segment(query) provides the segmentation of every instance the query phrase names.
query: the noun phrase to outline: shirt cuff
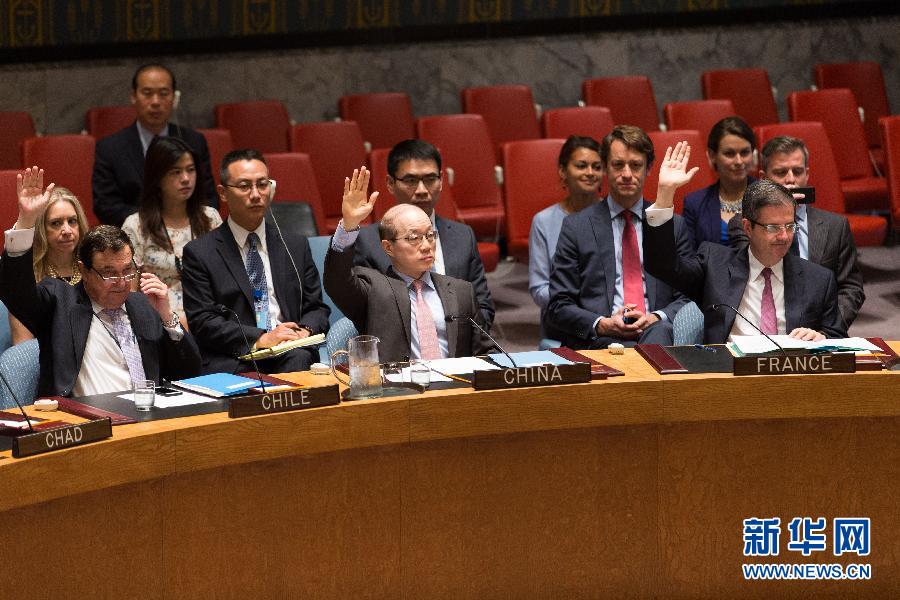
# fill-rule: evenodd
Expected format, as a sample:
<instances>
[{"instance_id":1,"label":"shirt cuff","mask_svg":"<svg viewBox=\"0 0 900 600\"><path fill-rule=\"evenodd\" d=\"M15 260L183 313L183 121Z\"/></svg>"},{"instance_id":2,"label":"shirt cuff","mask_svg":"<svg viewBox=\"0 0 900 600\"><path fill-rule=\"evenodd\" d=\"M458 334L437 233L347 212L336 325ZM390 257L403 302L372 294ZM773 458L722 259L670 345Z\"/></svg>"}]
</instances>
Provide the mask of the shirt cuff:
<instances>
[{"instance_id":1,"label":"shirt cuff","mask_svg":"<svg viewBox=\"0 0 900 600\"><path fill-rule=\"evenodd\" d=\"M5 247L7 252L10 257L16 257L24 254L33 246L34 232L34 228L26 229L11 229L5 231Z\"/></svg>"},{"instance_id":2,"label":"shirt cuff","mask_svg":"<svg viewBox=\"0 0 900 600\"><path fill-rule=\"evenodd\" d=\"M332 242L331 246L333 251L342 252L347 247L355 243L359 233L359 228L349 232L344 229L342 218L338 224L335 232L332 238Z\"/></svg>"},{"instance_id":3,"label":"shirt cuff","mask_svg":"<svg viewBox=\"0 0 900 600\"><path fill-rule=\"evenodd\" d=\"M655 203L645 210L646 221L650 226L655 227L662 225L672 219L674 212L674 208L671 207L667 208L657 208Z\"/></svg>"},{"instance_id":4,"label":"shirt cuff","mask_svg":"<svg viewBox=\"0 0 900 600\"><path fill-rule=\"evenodd\" d=\"M170 340L177 342L181 341L184 337L184 331L179 323L176 327L171 328L167 327L163 327L166 332L169 336Z\"/></svg>"},{"instance_id":5,"label":"shirt cuff","mask_svg":"<svg viewBox=\"0 0 900 600\"><path fill-rule=\"evenodd\" d=\"M665 312L661 311L652 311L652 315L653 314L659 317L660 321L666 321L669 319L668 318Z\"/></svg>"}]
</instances>

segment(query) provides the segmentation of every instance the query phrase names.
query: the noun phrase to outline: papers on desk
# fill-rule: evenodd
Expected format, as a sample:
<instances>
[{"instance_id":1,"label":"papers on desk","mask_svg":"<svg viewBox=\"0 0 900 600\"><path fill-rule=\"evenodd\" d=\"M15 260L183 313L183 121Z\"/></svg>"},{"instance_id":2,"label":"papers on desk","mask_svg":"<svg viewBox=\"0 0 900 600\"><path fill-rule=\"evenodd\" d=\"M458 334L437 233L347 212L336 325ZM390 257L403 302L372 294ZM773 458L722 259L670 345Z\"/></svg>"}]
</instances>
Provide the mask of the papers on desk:
<instances>
[{"instance_id":1,"label":"papers on desk","mask_svg":"<svg viewBox=\"0 0 900 600\"><path fill-rule=\"evenodd\" d=\"M192 393L184 390L182 393L174 396L162 396L158 394L155 396L154 407L159 408L168 408L192 405L217 401L218 398ZM128 393L117 396L120 398L133 402L135 397L132 393Z\"/></svg>"},{"instance_id":2,"label":"papers on desk","mask_svg":"<svg viewBox=\"0 0 900 600\"><path fill-rule=\"evenodd\" d=\"M521 367L525 367L545 365L564 365L575 364L569 360L558 355L548 350L541 351L531 351L510 353L510 355L515 362L515 365L511 364L509 358L504 354L489 354L489 358L503 367L511 368L515 366Z\"/></svg>"},{"instance_id":3,"label":"papers on desk","mask_svg":"<svg viewBox=\"0 0 900 600\"><path fill-rule=\"evenodd\" d=\"M496 370L500 368L482 359L473 357L462 357L458 358L439 359L428 361L428 363L431 368L431 382L447 382L452 380L441 374L454 375L470 374L477 370ZM411 380L408 366L406 367L400 375L396 374L392 374L385 377L389 381L397 383Z\"/></svg>"},{"instance_id":4,"label":"papers on desk","mask_svg":"<svg viewBox=\"0 0 900 600\"><path fill-rule=\"evenodd\" d=\"M798 340L786 335L771 335L772 339L786 349L802 349L837 352L844 352L881 353L882 349L863 338L857 337L834 339L827 339L816 342ZM739 356L772 352L779 350L763 335L734 335L729 346Z\"/></svg>"}]
</instances>

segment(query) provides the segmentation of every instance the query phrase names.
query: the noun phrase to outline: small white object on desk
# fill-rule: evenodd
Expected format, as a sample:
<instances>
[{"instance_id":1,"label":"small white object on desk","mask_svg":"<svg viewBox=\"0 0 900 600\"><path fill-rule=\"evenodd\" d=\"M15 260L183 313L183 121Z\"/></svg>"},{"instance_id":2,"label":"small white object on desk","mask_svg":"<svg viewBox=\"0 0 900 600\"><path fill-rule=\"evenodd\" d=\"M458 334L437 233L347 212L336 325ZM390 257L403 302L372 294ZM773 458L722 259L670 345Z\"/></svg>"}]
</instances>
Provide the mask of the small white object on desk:
<instances>
[{"instance_id":1,"label":"small white object on desk","mask_svg":"<svg viewBox=\"0 0 900 600\"><path fill-rule=\"evenodd\" d=\"M322 363L313 363L310 367L311 373L315 375L327 375L331 373L330 366Z\"/></svg>"},{"instance_id":2,"label":"small white object on desk","mask_svg":"<svg viewBox=\"0 0 900 600\"><path fill-rule=\"evenodd\" d=\"M619 343L612 343L607 346L611 355L624 355L624 351L625 349L623 345Z\"/></svg>"},{"instance_id":3,"label":"small white object on desk","mask_svg":"<svg viewBox=\"0 0 900 600\"><path fill-rule=\"evenodd\" d=\"M58 409L58 401L53 399L37 399L33 405L35 410L42 411L54 411Z\"/></svg>"}]
</instances>

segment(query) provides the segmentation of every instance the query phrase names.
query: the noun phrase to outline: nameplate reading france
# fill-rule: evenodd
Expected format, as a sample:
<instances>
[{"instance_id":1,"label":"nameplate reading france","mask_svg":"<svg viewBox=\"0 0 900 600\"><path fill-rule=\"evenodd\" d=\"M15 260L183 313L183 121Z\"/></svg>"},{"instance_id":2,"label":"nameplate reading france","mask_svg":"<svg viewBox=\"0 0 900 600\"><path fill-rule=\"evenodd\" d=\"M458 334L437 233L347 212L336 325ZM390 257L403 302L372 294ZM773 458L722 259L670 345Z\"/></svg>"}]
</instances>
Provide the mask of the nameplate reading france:
<instances>
[{"instance_id":1,"label":"nameplate reading france","mask_svg":"<svg viewBox=\"0 0 900 600\"><path fill-rule=\"evenodd\" d=\"M12 454L14 458L30 456L101 440L112 436L112 427L110 418L103 418L82 423L30 433L13 438Z\"/></svg>"},{"instance_id":2,"label":"nameplate reading france","mask_svg":"<svg viewBox=\"0 0 900 600\"><path fill-rule=\"evenodd\" d=\"M851 353L822 353L820 354L774 354L765 356L745 357L735 357L734 362L734 375L774 375L797 374L851 373L856 371L855 355Z\"/></svg>"},{"instance_id":3,"label":"nameplate reading france","mask_svg":"<svg viewBox=\"0 0 900 600\"><path fill-rule=\"evenodd\" d=\"M313 387L293 390L234 397L229 400L229 418L235 418L265 414L285 412L338 404L340 402L338 385Z\"/></svg>"},{"instance_id":4,"label":"nameplate reading france","mask_svg":"<svg viewBox=\"0 0 900 600\"><path fill-rule=\"evenodd\" d=\"M566 365L548 365L475 371L473 375L473 389L480 390L541 386L586 383L591 381L591 365L587 363L575 363Z\"/></svg>"}]
</instances>

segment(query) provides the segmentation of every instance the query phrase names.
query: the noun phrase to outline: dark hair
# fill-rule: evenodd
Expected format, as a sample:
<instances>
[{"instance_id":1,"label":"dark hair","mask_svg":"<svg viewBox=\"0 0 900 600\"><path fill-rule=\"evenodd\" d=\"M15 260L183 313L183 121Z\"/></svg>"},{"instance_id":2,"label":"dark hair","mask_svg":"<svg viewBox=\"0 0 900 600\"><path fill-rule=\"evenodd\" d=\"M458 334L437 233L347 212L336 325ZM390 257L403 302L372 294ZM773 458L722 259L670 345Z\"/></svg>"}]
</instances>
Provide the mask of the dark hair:
<instances>
[{"instance_id":1,"label":"dark hair","mask_svg":"<svg viewBox=\"0 0 900 600\"><path fill-rule=\"evenodd\" d=\"M84 236L79 249L79 259L88 269L92 268L94 254L104 252L111 249L114 252L118 252L126 247L130 249L133 257L134 251L130 239L126 233L118 227L110 225L100 225L91 229Z\"/></svg>"},{"instance_id":2,"label":"dark hair","mask_svg":"<svg viewBox=\"0 0 900 600\"><path fill-rule=\"evenodd\" d=\"M797 203L790 191L783 186L767 179L761 179L755 181L746 188L742 200L742 216L751 221L758 221L758 211L763 207L789 205L796 209Z\"/></svg>"},{"instance_id":3,"label":"dark hair","mask_svg":"<svg viewBox=\"0 0 900 600\"><path fill-rule=\"evenodd\" d=\"M712 153L716 153L722 139L727 135L734 135L746 140L750 143L752 149L756 149L756 139L752 130L748 124L740 118L735 116L722 119L713 126L708 136L707 147Z\"/></svg>"},{"instance_id":4,"label":"dark hair","mask_svg":"<svg viewBox=\"0 0 900 600\"><path fill-rule=\"evenodd\" d=\"M561 149L558 160L558 166L564 169L567 165L575 151L580 148L585 148L600 153L600 145L593 137L572 135L566 140Z\"/></svg>"},{"instance_id":5,"label":"dark hair","mask_svg":"<svg viewBox=\"0 0 900 600\"><path fill-rule=\"evenodd\" d=\"M245 148L230 151L222 159L220 171L220 180L223 185L228 181L229 175L229 166L233 163L246 160L247 161L257 160L267 165L265 158L262 153L254 149Z\"/></svg>"},{"instance_id":6,"label":"dark hair","mask_svg":"<svg viewBox=\"0 0 900 600\"><path fill-rule=\"evenodd\" d=\"M164 71L169 74L171 81L173 91L177 90L176 82L174 74L170 69L163 65L158 63L147 63L138 67L135 72L132 79L132 90L136 93L138 84L138 78L144 71L152 69L159 69Z\"/></svg>"},{"instance_id":7,"label":"dark hair","mask_svg":"<svg viewBox=\"0 0 900 600\"><path fill-rule=\"evenodd\" d=\"M655 156L652 142L647 134L639 127L631 125L617 125L603 140L600 147L600 156L602 164L606 167L610 152L611 145L615 140L619 140L628 148L645 155L647 160L647 170L652 164Z\"/></svg>"},{"instance_id":8,"label":"dark hair","mask_svg":"<svg viewBox=\"0 0 900 600\"><path fill-rule=\"evenodd\" d=\"M802 151L804 158L804 166L808 166L809 158L809 153L807 148L802 140L798 138L789 136L778 136L769 140L763 147L760 154L760 165L763 172L767 171L769 161L772 156L780 153L789 154L798 150Z\"/></svg>"},{"instance_id":9,"label":"dark hair","mask_svg":"<svg viewBox=\"0 0 900 600\"><path fill-rule=\"evenodd\" d=\"M440 174L442 165L441 155L435 146L426 141L417 139L407 139L396 144L391 150L388 156L387 163L387 169L388 173L391 177L395 177L398 169L401 162L411 160L434 161Z\"/></svg>"},{"instance_id":10,"label":"dark hair","mask_svg":"<svg viewBox=\"0 0 900 600\"><path fill-rule=\"evenodd\" d=\"M143 185L139 208L139 222L143 234L150 237L158 247L175 251L165 230L165 224L162 216L163 202L161 183L169 171L185 154L189 154L193 160L198 174L193 192L186 202L186 211L189 218L193 238L199 237L211 229L211 220L204 211L201 196L202 183L199 176L199 166L196 154L186 142L176 137L158 137L148 148L145 160Z\"/></svg>"}]
</instances>

